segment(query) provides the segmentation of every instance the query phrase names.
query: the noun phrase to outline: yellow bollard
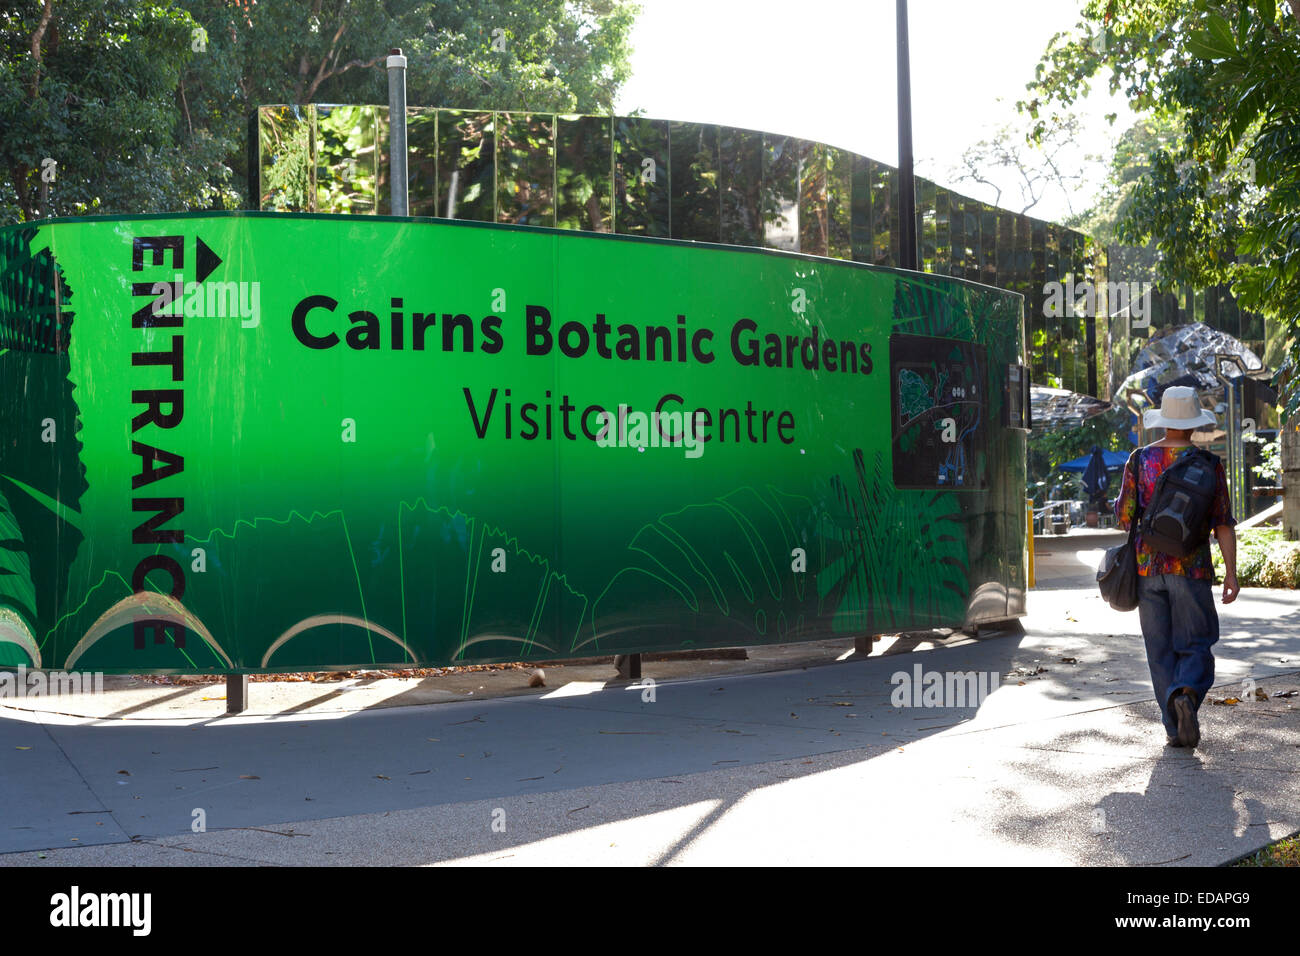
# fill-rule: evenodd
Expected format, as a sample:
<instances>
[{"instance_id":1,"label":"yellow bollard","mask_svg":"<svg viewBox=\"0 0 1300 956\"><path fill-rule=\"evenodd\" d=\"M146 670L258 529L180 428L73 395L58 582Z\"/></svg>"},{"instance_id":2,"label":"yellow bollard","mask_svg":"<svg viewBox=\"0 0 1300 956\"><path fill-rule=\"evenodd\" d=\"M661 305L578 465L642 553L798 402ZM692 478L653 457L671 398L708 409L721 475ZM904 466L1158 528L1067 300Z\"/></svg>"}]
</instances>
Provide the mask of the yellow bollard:
<instances>
[{"instance_id":1,"label":"yellow bollard","mask_svg":"<svg viewBox=\"0 0 1300 956\"><path fill-rule=\"evenodd\" d=\"M1027 557L1028 587L1035 587L1035 549L1033 523L1033 498L1026 498L1027 513L1027 537L1026 541Z\"/></svg>"}]
</instances>

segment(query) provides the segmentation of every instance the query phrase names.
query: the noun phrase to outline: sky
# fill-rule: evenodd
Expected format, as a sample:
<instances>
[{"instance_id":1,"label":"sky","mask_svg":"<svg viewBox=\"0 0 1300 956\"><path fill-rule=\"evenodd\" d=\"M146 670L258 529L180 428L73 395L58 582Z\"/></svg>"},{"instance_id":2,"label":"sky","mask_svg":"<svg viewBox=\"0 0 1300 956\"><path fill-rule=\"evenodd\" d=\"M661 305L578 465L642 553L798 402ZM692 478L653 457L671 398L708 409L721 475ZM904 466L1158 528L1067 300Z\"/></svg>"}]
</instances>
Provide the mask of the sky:
<instances>
[{"instance_id":1,"label":"sky","mask_svg":"<svg viewBox=\"0 0 1300 956\"><path fill-rule=\"evenodd\" d=\"M720 124L806 137L897 165L895 0L641 0L642 12L632 32L632 74L615 107L620 115L639 108L649 117ZM953 172L965 150L1006 123L1024 123L1015 110L1052 35L1078 24L1081 0L909 0L909 20L913 113L913 146L919 174L980 200L995 202L996 190L972 182L956 183ZM1091 96L1078 108L1085 132L1067 159L1077 164L1086 153L1108 155L1115 139L1134 119L1123 98L1109 96L1104 77L1095 79ZM1087 208L1105 170L1097 165L1090 184L1069 196L1048 194L1032 211L1033 216L1060 221L1073 208ZM1019 210L1019 192L1004 174L993 173L1004 189L1002 205ZM1108 111L1120 114L1113 128L1103 118Z\"/></svg>"}]
</instances>

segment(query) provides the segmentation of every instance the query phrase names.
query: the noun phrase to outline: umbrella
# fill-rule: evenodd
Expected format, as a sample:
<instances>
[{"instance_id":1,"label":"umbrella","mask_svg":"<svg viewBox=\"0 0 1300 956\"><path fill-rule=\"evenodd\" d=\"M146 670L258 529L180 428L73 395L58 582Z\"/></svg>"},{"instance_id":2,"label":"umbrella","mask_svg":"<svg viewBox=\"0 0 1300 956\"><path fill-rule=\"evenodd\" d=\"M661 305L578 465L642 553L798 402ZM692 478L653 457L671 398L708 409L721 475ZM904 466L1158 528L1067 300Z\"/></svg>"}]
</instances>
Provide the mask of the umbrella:
<instances>
[{"instance_id":1,"label":"umbrella","mask_svg":"<svg viewBox=\"0 0 1300 956\"><path fill-rule=\"evenodd\" d=\"M1109 480L1109 474L1102 451L1099 446L1094 445L1089 457L1089 461L1083 473L1082 482L1085 493L1093 500L1104 499L1108 488Z\"/></svg>"},{"instance_id":2,"label":"umbrella","mask_svg":"<svg viewBox=\"0 0 1300 956\"><path fill-rule=\"evenodd\" d=\"M1128 454L1121 451L1106 451L1100 453L1106 470L1111 471L1119 470L1124 467L1128 459ZM1067 462L1059 466L1059 470L1069 472L1085 472L1093 458L1093 454L1088 454Z\"/></svg>"}]
</instances>

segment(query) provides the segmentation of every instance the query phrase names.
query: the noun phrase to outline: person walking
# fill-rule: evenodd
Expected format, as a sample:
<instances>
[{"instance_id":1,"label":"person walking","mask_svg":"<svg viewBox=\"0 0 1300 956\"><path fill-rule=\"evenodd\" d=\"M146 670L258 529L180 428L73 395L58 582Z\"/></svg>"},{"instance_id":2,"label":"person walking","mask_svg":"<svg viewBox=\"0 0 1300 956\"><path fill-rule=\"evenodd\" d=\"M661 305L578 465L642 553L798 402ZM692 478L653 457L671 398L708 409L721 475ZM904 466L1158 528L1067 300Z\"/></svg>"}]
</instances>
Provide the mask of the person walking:
<instances>
[{"instance_id":1,"label":"person walking","mask_svg":"<svg viewBox=\"0 0 1300 956\"><path fill-rule=\"evenodd\" d=\"M1197 712L1215 677L1212 647L1219 639L1219 624L1212 593L1214 574L1208 534L1201 546L1182 558L1156 550L1144 542L1140 526L1135 541L1138 571L1139 615L1155 697L1158 703L1169 746L1194 747L1201 741ZM1214 414L1202 407L1194 388L1173 385L1164 391L1160 408L1144 412L1144 427L1165 429L1165 438L1132 452L1115 508L1118 527L1128 530L1138 509L1150 506L1158 477L1192 446L1191 435L1198 426L1217 424ZM1216 488L1208 523L1222 550L1225 571L1221 599L1225 606L1237 598L1235 523L1222 462L1215 458Z\"/></svg>"}]
</instances>

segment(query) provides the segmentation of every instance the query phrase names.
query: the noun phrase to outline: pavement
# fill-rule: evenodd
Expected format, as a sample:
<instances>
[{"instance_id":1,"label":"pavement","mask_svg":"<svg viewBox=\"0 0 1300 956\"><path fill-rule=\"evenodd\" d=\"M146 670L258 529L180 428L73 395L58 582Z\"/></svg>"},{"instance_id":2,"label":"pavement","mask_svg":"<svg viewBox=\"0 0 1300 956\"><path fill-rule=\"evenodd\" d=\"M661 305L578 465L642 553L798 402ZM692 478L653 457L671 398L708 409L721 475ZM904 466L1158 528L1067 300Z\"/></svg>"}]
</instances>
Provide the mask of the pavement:
<instances>
[{"instance_id":1,"label":"pavement","mask_svg":"<svg viewBox=\"0 0 1300 956\"><path fill-rule=\"evenodd\" d=\"M103 694L18 701L0 709L0 866L781 864L1211 865L1229 862L1300 829L1300 693L1300 645L1300 593L1248 588L1222 615L1216 686L1201 711L1203 744L1193 752L1165 747L1135 614L1110 611L1089 582L1102 549L1122 539L1117 533L1081 530L1038 540L1037 577L1023 631L908 635L883 639L866 658L853 655L851 640L750 650L747 660L646 661L643 682L616 681L607 661L546 668L547 688L528 689L525 670L486 671L393 682L363 675L336 684L251 684L251 712L226 718L222 685L160 686L121 682ZM981 675L980 693L930 700L921 693L927 673Z\"/></svg>"}]
</instances>

